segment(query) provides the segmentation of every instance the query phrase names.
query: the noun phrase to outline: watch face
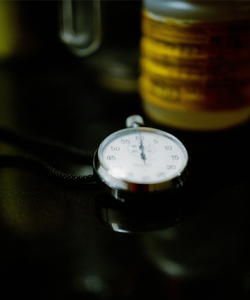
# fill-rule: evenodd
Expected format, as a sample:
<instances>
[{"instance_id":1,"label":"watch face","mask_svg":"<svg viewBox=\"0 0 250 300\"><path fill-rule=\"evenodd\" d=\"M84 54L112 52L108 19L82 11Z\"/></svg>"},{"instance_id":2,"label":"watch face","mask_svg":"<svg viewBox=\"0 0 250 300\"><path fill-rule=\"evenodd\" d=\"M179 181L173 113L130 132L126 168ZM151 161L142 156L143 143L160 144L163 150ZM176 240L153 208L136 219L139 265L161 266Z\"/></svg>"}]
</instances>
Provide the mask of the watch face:
<instances>
[{"instance_id":1,"label":"watch face","mask_svg":"<svg viewBox=\"0 0 250 300\"><path fill-rule=\"evenodd\" d=\"M152 185L170 181L174 178L179 177L186 168L188 160L188 154L185 148L181 142L173 136L165 132L150 128L141 127L137 128L129 128L118 131L106 138L101 144L97 152L99 163L101 169L98 175L101 177L107 177L116 179L120 182L125 182L133 184L145 184Z\"/></svg>"}]
</instances>

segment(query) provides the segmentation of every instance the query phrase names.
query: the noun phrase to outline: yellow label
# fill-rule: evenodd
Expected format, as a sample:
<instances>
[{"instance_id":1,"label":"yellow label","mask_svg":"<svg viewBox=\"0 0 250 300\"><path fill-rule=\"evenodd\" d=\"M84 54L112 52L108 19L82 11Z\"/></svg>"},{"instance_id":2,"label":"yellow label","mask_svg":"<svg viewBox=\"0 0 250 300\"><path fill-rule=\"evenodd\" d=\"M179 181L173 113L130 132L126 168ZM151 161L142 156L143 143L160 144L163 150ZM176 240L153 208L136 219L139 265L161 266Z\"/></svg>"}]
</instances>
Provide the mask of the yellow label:
<instances>
[{"instance_id":1,"label":"yellow label","mask_svg":"<svg viewBox=\"0 0 250 300\"><path fill-rule=\"evenodd\" d=\"M166 109L187 110L197 110L218 111L235 109L250 106L250 20L210 23L187 22L168 18L159 18L143 9L142 16L141 63L140 89L143 100Z\"/></svg>"}]
</instances>

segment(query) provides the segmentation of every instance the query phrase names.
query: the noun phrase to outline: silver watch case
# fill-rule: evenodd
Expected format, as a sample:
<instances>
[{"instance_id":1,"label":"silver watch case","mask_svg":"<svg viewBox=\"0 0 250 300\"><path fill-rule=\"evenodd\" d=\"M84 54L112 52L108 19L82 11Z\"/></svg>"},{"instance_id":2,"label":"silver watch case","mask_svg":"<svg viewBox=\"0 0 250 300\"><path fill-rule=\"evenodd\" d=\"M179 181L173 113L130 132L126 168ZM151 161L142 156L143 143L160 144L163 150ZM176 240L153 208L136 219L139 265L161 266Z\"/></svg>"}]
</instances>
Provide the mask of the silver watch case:
<instances>
[{"instance_id":1,"label":"silver watch case","mask_svg":"<svg viewBox=\"0 0 250 300\"><path fill-rule=\"evenodd\" d=\"M100 145L96 151L94 155L93 162L93 170L98 182L101 184L103 189L112 196L117 199L123 202L135 199L141 195L152 196L159 192L168 192L173 191L178 188L183 186L189 174L189 159L188 154L186 164L181 173L174 177L165 181L157 183L141 184L143 183L134 183L123 180L116 178L110 174L108 172L102 163L99 154ZM126 131L129 129L123 129L116 132L107 137L103 142L107 141L108 142L114 135L118 134L122 131ZM152 129L151 131L160 132L162 131L156 129ZM179 143L181 142L170 134L167 134L177 140ZM186 151L185 147L182 145L185 150Z\"/></svg>"}]
</instances>

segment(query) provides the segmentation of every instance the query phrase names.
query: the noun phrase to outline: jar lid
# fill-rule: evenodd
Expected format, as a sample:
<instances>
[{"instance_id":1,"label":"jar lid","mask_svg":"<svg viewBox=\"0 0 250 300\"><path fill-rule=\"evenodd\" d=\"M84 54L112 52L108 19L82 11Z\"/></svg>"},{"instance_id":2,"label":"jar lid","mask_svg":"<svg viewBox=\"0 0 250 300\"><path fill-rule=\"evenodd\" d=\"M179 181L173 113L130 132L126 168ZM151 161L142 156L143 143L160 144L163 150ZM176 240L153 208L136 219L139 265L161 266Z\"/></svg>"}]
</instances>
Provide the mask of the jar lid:
<instances>
[{"instance_id":1,"label":"jar lid","mask_svg":"<svg viewBox=\"0 0 250 300\"><path fill-rule=\"evenodd\" d=\"M158 0L143 0L143 4L145 8L152 12L162 16L170 17L183 20L201 21L210 22L214 22L246 19L250 18L250 1L228 1L224 0L220 1L180 1Z\"/></svg>"}]
</instances>

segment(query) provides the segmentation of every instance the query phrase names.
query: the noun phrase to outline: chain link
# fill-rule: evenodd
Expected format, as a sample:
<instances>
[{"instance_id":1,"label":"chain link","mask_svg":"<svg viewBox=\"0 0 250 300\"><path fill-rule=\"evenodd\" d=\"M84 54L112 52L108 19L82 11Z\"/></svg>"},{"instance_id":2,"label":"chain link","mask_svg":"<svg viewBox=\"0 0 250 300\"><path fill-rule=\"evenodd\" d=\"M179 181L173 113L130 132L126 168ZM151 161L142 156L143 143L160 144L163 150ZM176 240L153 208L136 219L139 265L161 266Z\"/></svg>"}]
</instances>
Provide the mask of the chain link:
<instances>
[{"instance_id":1,"label":"chain link","mask_svg":"<svg viewBox=\"0 0 250 300\"><path fill-rule=\"evenodd\" d=\"M35 137L25 134L17 133L5 128L0 128L0 140L5 143L20 147L25 149L43 153L44 151L49 152L47 151L53 152L61 156L86 165L92 165L93 158L93 154L91 152L87 151L60 143L45 139ZM37 157L32 155L20 154L13 155L9 154L2 154L0 157L0 167L14 166L27 167L32 167L40 170L41 171L46 171L47 174L57 179L73 183L86 184L91 184L96 182L94 174L88 175L77 175L67 174L60 171L55 168L45 161Z\"/></svg>"}]
</instances>

